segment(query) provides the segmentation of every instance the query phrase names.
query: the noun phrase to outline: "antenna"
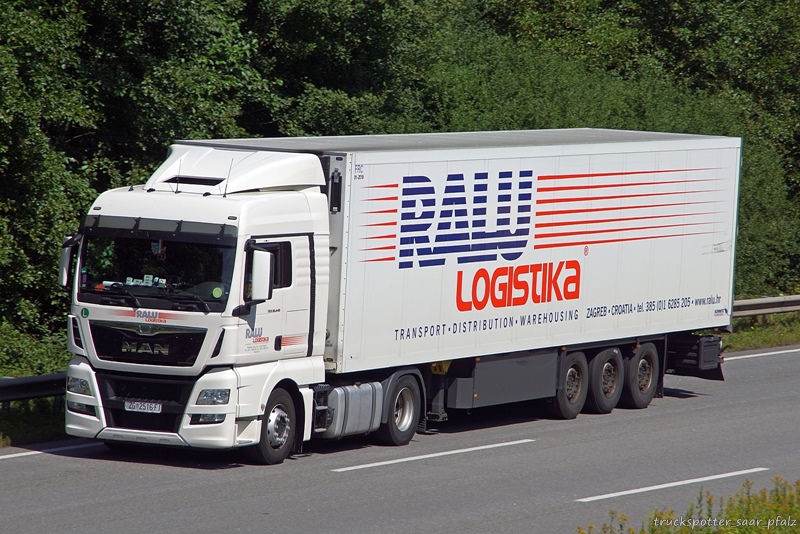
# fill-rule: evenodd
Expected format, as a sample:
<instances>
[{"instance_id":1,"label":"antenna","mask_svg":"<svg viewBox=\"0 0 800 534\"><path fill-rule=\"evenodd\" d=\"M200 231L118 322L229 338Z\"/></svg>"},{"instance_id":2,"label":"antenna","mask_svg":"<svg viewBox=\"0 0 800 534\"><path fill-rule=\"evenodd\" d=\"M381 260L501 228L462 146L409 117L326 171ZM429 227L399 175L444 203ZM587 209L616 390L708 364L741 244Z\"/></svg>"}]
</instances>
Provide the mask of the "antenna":
<instances>
[{"instance_id":1,"label":"antenna","mask_svg":"<svg viewBox=\"0 0 800 534\"><path fill-rule=\"evenodd\" d=\"M179 178L181 171L182 158L178 160L179 166L178 171L179 172L175 175L179 182ZM164 180L163 182L168 184L168 186L171 190L171 185L169 185L169 180ZM178 193L177 187L176 190L172 191L175 193ZM155 188L151 188L150 191L155 190Z\"/></svg>"},{"instance_id":2,"label":"antenna","mask_svg":"<svg viewBox=\"0 0 800 534\"><path fill-rule=\"evenodd\" d=\"M179 159L179 168L178 173L176 177L176 188L174 192L175 194L179 193L180 178L181 170L182 159L183 158Z\"/></svg>"},{"instance_id":3,"label":"antenna","mask_svg":"<svg viewBox=\"0 0 800 534\"><path fill-rule=\"evenodd\" d=\"M231 158L231 162L229 168L228 174L225 181L225 186L223 196L223 198L226 198L227 194L227 188L231 173L233 164L234 162L234 158Z\"/></svg>"}]
</instances>

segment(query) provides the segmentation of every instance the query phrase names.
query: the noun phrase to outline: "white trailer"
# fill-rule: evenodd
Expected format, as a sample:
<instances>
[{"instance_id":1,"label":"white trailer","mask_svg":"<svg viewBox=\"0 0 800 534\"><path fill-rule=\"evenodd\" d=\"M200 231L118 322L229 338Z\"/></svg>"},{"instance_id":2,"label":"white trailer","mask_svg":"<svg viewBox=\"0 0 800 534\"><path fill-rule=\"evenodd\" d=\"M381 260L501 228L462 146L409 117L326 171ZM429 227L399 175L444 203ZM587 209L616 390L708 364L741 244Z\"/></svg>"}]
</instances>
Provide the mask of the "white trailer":
<instances>
[{"instance_id":1,"label":"white trailer","mask_svg":"<svg viewBox=\"0 0 800 534\"><path fill-rule=\"evenodd\" d=\"M643 409L662 390L665 371L721 380L719 338L692 333L729 327L731 316L740 138L592 129L560 130L333 137L180 141L145 185L107 191L96 199L77 234L64 243L61 283L73 289L67 341L74 358L68 365L66 427L68 434L107 441L213 448L249 447L258 462L278 463L308 439L375 433L386 442L405 445L428 420L446 421L448 411L547 398L557 418L575 418L583 409L607 414L619 403Z\"/></svg>"}]
</instances>

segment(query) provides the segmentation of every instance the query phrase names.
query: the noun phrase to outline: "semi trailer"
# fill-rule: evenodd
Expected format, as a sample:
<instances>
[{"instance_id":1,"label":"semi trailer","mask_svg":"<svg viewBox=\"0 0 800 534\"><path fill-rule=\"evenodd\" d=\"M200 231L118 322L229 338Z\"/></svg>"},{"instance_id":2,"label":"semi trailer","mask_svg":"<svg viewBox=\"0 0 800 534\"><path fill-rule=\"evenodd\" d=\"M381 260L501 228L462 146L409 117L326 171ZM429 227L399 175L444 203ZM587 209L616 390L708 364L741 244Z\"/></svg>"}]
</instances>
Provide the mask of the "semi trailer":
<instances>
[{"instance_id":1,"label":"semi trailer","mask_svg":"<svg viewBox=\"0 0 800 534\"><path fill-rule=\"evenodd\" d=\"M212 449L246 448L258 463L277 464L309 440L371 434L387 444L405 445L431 421L444 422L452 412L543 398L555 418L572 419L582 412L608 413L618 405L644 409L662 391L666 372L722 380L720 339L712 332L730 327L741 139L730 137L595 129L175 141L163 163L145 183L100 193L62 249L60 283L72 291L66 343L73 356L67 367L66 433L114 444L131 443Z\"/></svg>"}]
</instances>

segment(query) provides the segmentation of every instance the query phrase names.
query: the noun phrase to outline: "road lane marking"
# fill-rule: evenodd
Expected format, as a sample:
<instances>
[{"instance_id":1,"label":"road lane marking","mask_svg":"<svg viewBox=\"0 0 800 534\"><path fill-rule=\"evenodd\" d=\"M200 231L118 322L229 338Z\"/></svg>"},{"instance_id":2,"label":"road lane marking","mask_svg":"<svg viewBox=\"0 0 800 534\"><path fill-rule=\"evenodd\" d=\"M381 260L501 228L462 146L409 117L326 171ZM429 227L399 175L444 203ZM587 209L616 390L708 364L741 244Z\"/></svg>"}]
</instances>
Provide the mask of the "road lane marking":
<instances>
[{"instance_id":1,"label":"road lane marking","mask_svg":"<svg viewBox=\"0 0 800 534\"><path fill-rule=\"evenodd\" d=\"M392 460L359 465L343 468L333 469L332 472L343 472L370 468L420 460L452 455L472 452L533 442L537 440L531 439L524 439L515 441L488 445L468 448L423 455Z\"/></svg>"},{"instance_id":2,"label":"road lane marking","mask_svg":"<svg viewBox=\"0 0 800 534\"><path fill-rule=\"evenodd\" d=\"M758 358L758 357L767 356L780 355L793 353L797 354L800 350L796 348L794 349L786 350L763 353L751 354L738 356L724 357L725 362L743 359Z\"/></svg>"},{"instance_id":3,"label":"road lane marking","mask_svg":"<svg viewBox=\"0 0 800 534\"><path fill-rule=\"evenodd\" d=\"M674 482L623 491L601 495L579 499L575 500L578 502L590 502L618 497L670 488L680 486L693 484L755 473L769 470L769 468L755 468L751 469L726 473L704 477Z\"/></svg>"},{"instance_id":4,"label":"road lane marking","mask_svg":"<svg viewBox=\"0 0 800 534\"><path fill-rule=\"evenodd\" d=\"M76 445L35 451L31 451L22 453L17 453L6 455L0 455L0 460L4 460L42 454L61 452L71 450L94 447L102 445L98 443L92 443L88 444Z\"/></svg>"}]
</instances>

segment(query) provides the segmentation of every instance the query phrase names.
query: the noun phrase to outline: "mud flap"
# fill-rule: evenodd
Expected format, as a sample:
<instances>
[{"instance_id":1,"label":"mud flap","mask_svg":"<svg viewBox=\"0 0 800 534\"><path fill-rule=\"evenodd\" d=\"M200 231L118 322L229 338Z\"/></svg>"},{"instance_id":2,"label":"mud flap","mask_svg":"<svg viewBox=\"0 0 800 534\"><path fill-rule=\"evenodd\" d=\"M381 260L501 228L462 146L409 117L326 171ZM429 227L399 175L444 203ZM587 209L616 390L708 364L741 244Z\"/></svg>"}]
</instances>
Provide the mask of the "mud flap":
<instances>
[{"instance_id":1,"label":"mud flap","mask_svg":"<svg viewBox=\"0 0 800 534\"><path fill-rule=\"evenodd\" d=\"M721 365L723 359L721 355L721 339L716 336L701 336L688 333L680 333L667 336L667 363L666 368L669 373L682 376L691 376L711 380L724 381Z\"/></svg>"}]
</instances>

